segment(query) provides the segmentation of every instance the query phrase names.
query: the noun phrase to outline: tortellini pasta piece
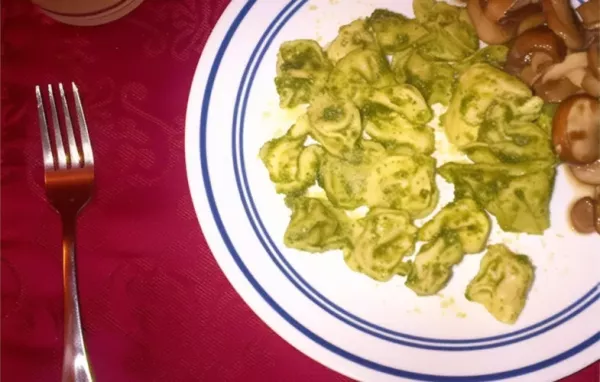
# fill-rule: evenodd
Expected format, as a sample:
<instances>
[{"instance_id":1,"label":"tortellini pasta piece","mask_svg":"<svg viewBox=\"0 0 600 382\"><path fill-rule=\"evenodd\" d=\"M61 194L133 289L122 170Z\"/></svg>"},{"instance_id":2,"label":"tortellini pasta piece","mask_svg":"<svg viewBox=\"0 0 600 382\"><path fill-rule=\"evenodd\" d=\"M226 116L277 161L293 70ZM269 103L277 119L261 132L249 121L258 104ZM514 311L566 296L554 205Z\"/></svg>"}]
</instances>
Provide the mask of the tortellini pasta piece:
<instances>
[{"instance_id":1,"label":"tortellini pasta piece","mask_svg":"<svg viewBox=\"0 0 600 382\"><path fill-rule=\"evenodd\" d=\"M308 109L307 113L310 125L310 135L324 147L327 152L335 156L342 157L348 156L355 148L358 141L362 134L362 126L360 113L357 107L350 101L335 99L328 95L321 95L314 100Z\"/></svg>"},{"instance_id":2,"label":"tortellini pasta piece","mask_svg":"<svg viewBox=\"0 0 600 382\"><path fill-rule=\"evenodd\" d=\"M554 181L555 169L544 162L532 162L525 164L512 165L506 164L467 164L449 162L438 169L439 174L455 186L455 199L471 198L497 218L500 227L506 232L520 232L532 234L541 234L550 226L550 218L549 205Z\"/></svg>"},{"instance_id":3,"label":"tortellini pasta piece","mask_svg":"<svg viewBox=\"0 0 600 382\"><path fill-rule=\"evenodd\" d=\"M508 52L508 47L504 45L489 45L477 51L468 57L454 65L455 70L460 74L461 74L475 63L486 63L501 70L506 60Z\"/></svg>"},{"instance_id":4,"label":"tortellini pasta piece","mask_svg":"<svg viewBox=\"0 0 600 382\"><path fill-rule=\"evenodd\" d=\"M455 232L464 252L470 254L482 251L487 242L491 228L491 223L487 213L472 199L467 198L460 199L448 204L430 220L421 227L419 231L419 241L431 241L449 231Z\"/></svg>"},{"instance_id":5,"label":"tortellini pasta piece","mask_svg":"<svg viewBox=\"0 0 600 382\"><path fill-rule=\"evenodd\" d=\"M454 69L448 62L438 62L423 58L419 52L413 52L403 63L404 57L393 56L392 68L395 74L401 72L405 77L407 82L415 86L423 95L429 105L437 103L444 105L448 105L452 94L454 83Z\"/></svg>"},{"instance_id":6,"label":"tortellini pasta piece","mask_svg":"<svg viewBox=\"0 0 600 382\"><path fill-rule=\"evenodd\" d=\"M428 30L415 20L410 19L400 14L384 9L376 9L368 19L368 24L374 32L381 48L385 54L391 54L403 50L423 37L428 34Z\"/></svg>"},{"instance_id":7,"label":"tortellini pasta piece","mask_svg":"<svg viewBox=\"0 0 600 382\"><path fill-rule=\"evenodd\" d=\"M433 130L429 127L424 125L415 125L408 121L403 116L393 112L387 113L374 113L365 118L365 131L373 139L384 144L394 150L409 155L415 153L430 155L435 149L435 138Z\"/></svg>"},{"instance_id":8,"label":"tortellini pasta piece","mask_svg":"<svg viewBox=\"0 0 600 382\"><path fill-rule=\"evenodd\" d=\"M394 274L407 272L407 264L402 262L403 257L412 253L414 246L417 229L413 224L409 214L403 211L380 208L374 208L359 222L358 233L353 240L351 249L346 251L345 259L349 267L354 270L362 273L378 281L388 281Z\"/></svg>"},{"instance_id":9,"label":"tortellini pasta piece","mask_svg":"<svg viewBox=\"0 0 600 382\"><path fill-rule=\"evenodd\" d=\"M390 69L389 64L385 56L379 50L367 49L356 49L351 52L338 61L336 65L332 71L328 81L328 87L332 94L338 97L352 101L358 105L361 105L364 99L372 89L378 89L396 84L394 76Z\"/></svg>"},{"instance_id":10,"label":"tortellini pasta piece","mask_svg":"<svg viewBox=\"0 0 600 382\"><path fill-rule=\"evenodd\" d=\"M299 121L285 136L273 139L264 144L259 153L259 155L269 172L270 179L275 185L277 193L292 194L303 193L306 189L315 183L321 159L324 154L323 149L317 145L304 146L306 134L297 136L295 135L296 131L303 128L298 126L303 122Z\"/></svg>"},{"instance_id":11,"label":"tortellini pasta piece","mask_svg":"<svg viewBox=\"0 0 600 382\"><path fill-rule=\"evenodd\" d=\"M433 115L432 111L419 91L416 87L406 84L379 89L371 93L368 99L369 104L377 104L402 115L413 124L424 124L428 122L432 119ZM369 114L368 109L364 112Z\"/></svg>"},{"instance_id":12,"label":"tortellini pasta piece","mask_svg":"<svg viewBox=\"0 0 600 382\"><path fill-rule=\"evenodd\" d=\"M479 271L473 280L468 284L465 295L468 300L482 304L487 310L491 314L499 321L506 324L514 324L523 310L528 294L534 278L534 267L527 256L513 253L504 245L490 245L487 252L482 258Z\"/></svg>"},{"instance_id":13,"label":"tortellini pasta piece","mask_svg":"<svg viewBox=\"0 0 600 382\"><path fill-rule=\"evenodd\" d=\"M336 63L349 53L357 49L369 49L377 51L379 48L376 40L372 33L368 29L366 21L362 19L357 19L351 23L340 27L338 35L334 41L330 45L327 49L327 55L331 62Z\"/></svg>"},{"instance_id":14,"label":"tortellini pasta piece","mask_svg":"<svg viewBox=\"0 0 600 382\"><path fill-rule=\"evenodd\" d=\"M543 100L538 97L532 97L531 89L518 79L488 64L478 63L473 65L460 76L457 88L452 97L447 111L441 118L448 140L460 148L477 140L480 129L490 106L497 104L508 105L514 117L523 121L536 120L543 105Z\"/></svg>"},{"instance_id":15,"label":"tortellini pasta piece","mask_svg":"<svg viewBox=\"0 0 600 382\"><path fill-rule=\"evenodd\" d=\"M363 141L360 148L353 153L349 160L344 160L331 155L325 155L320 170L318 178L319 185L325 190L328 198L334 206L350 210L355 209L365 204L365 196L368 179L371 175L372 166L381 158L386 156L386 151L384 147L375 142L367 141Z\"/></svg>"},{"instance_id":16,"label":"tortellini pasta piece","mask_svg":"<svg viewBox=\"0 0 600 382\"><path fill-rule=\"evenodd\" d=\"M419 42L419 50L427 59L439 61L459 61L474 53L479 48L479 40L476 32L464 8L451 5L442 1L420 0L413 3L413 8L418 21L429 31L428 35Z\"/></svg>"},{"instance_id":17,"label":"tortellini pasta piece","mask_svg":"<svg viewBox=\"0 0 600 382\"><path fill-rule=\"evenodd\" d=\"M342 210L337 210L326 200L301 196L303 197L287 198L286 203L292 210L291 220L284 234L284 243L287 247L309 252L323 252L335 249L341 249L348 245L348 237L349 233L348 222L345 214Z\"/></svg>"},{"instance_id":18,"label":"tortellini pasta piece","mask_svg":"<svg viewBox=\"0 0 600 382\"><path fill-rule=\"evenodd\" d=\"M422 218L428 215L436 207L439 197L439 193L435 181L435 159L425 156L416 155L412 156L402 155L393 155L380 159L372 168L372 173L368 180L365 199L369 207L381 207L405 210L414 218Z\"/></svg>"},{"instance_id":19,"label":"tortellini pasta piece","mask_svg":"<svg viewBox=\"0 0 600 382\"><path fill-rule=\"evenodd\" d=\"M322 49L316 41L310 40L294 40L285 42L279 48L277 63L277 76L275 79L276 88L280 98L280 107L285 108L290 108L302 104L308 103L316 96L321 93L325 86L332 66Z\"/></svg>"},{"instance_id":20,"label":"tortellini pasta piece","mask_svg":"<svg viewBox=\"0 0 600 382\"><path fill-rule=\"evenodd\" d=\"M485 120L482 124L476 142L463 147L463 151L475 162L482 163L513 163L543 160L550 162L554 161L556 157L552 148L551 135L549 131L533 122L510 119L513 112L505 105L494 105L489 109Z\"/></svg>"},{"instance_id":21,"label":"tortellini pasta piece","mask_svg":"<svg viewBox=\"0 0 600 382\"><path fill-rule=\"evenodd\" d=\"M455 231L445 231L430 242L424 245L416 256L413 263L405 284L409 288L415 292L418 296L426 296L435 294L445 287L452 275L452 267L460 262L464 255L459 236Z\"/></svg>"},{"instance_id":22,"label":"tortellini pasta piece","mask_svg":"<svg viewBox=\"0 0 600 382\"><path fill-rule=\"evenodd\" d=\"M417 89L410 85L399 85L374 91L365 103L362 110L365 131L371 138L384 144L388 147L405 154L419 153L424 154L431 154L435 147L435 142L433 130L424 124L432 118L431 110Z\"/></svg>"},{"instance_id":23,"label":"tortellini pasta piece","mask_svg":"<svg viewBox=\"0 0 600 382\"><path fill-rule=\"evenodd\" d=\"M443 1L431 0L414 0L412 4L414 13L417 20L424 25L435 25L441 27L449 25L453 23L460 22L466 23L469 27L473 28L465 8L451 5Z\"/></svg>"}]
</instances>

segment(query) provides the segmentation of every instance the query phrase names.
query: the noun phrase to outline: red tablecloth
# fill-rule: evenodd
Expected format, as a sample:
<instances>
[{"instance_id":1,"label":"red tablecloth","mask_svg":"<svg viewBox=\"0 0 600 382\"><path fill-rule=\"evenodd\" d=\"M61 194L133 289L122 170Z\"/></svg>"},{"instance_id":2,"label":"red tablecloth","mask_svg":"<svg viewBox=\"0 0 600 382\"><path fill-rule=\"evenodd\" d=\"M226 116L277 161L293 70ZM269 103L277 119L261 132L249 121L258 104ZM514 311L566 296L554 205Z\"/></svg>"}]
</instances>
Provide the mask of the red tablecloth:
<instances>
[{"instance_id":1,"label":"red tablecloth","mask_svg":"<svg viewBox=\"0 0 600 382\"><path fill-rule=\"evenodd\" d=\"M194 214L186 180L184 157L184 118L188 92L195 67L209 32L226 6L227 0L149 0L126 18L101 27L86 28L61 25L40 14L28 1L16 0L2 2L2 102L1 159L2 247L1 276L2 382L58 381L62 357L62 301L60 231L59 219L44 198L41 152L33 85L77 81L82 91L96 159L97 187L96 196L80 218L78 236L79 281L86 341L98 381L322 381L347 380L296 351L259 320L232 289L210 254ZM598 382L598 363L567 379L571 382Z\"/></svg>"}]
</instances>

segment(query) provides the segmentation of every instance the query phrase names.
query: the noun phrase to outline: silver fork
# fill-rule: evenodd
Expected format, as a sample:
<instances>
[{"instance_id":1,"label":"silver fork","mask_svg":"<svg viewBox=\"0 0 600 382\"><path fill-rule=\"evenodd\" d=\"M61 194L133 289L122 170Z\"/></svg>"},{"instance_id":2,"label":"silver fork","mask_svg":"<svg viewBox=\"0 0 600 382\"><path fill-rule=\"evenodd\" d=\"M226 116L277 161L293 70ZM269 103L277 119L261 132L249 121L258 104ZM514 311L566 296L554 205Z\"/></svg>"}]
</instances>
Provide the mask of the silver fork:
<instances>
[{"instance_id":1,"label":"silver fork","mask_svg":"<svg viewBox=\"0 0 600 382\"><path fill-rule=\"evenodd\" d=\"M77 277L75 251L75 240L77 215L90 199L94 182L94 162L91 144L82 105L77 86L72 82L72 88L76 114L79 127L80 148L76 140L66 95L62 84L58 85L62 105L64 125L69 150L64 149L59 115L57 109L52 85L48 85L47 96L53 128L53 140L50 139L41 86L36 86L37 105L43 152L46 194L51 204L61 216L63 231L62 247L63 253L64 319L64 351L62 377L62 382L88 382L94 380L84 341L81 322L81 315L77 287Z\"/></svg>"}]
</instances>

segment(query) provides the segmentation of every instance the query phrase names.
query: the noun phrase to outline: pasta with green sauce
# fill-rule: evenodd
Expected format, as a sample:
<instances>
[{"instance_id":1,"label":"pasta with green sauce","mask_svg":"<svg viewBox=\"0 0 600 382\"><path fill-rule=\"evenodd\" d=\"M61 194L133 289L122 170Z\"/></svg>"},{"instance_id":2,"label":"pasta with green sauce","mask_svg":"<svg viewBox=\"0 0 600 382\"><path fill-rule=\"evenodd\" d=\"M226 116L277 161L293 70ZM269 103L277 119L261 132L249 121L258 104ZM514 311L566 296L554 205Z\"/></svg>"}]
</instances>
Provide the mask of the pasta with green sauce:
<instances>
[{"instance_id":1,"label":"pasta with green sauce","mask_svg":"<svg viewBox=\"0 0 600 382\"><path fill-rule=\"evenodd\" d=\"M509 50L504 45L479 47L479 40L464 8L433 0L413 0L414 19L382 8L340 27L336 38L324 47L312 40L302 39L282 43L277 56L275 85L281 109L305 105L307 110L284 134L265 143L259 153L277 193L284 195L292 216L282 240L287 247L315 254L339 249L349 268L382 283L396 277L406 277L404 284L418 296L435 295L450 282L456 265L466 256L475 256L486 248L492 225L491 214L504 231L540 235L549 227L549 205L554 180L556 159L552 149L550 134L553 108L546 106L525 84L501 70ZM467 299L484 305L498 321L513 324L523 308L533 277L533 267L527 256L514 254L503 245L491 245L481 263L481 269L467 288ZM429 125L434 118L434 103L446 108L440 117L440 126L447 141L468 157L472 162L448 162L439 167L433 156L436 149L435 130ZM428 216L438 207L440 195L435 176L454 185L454 200L442 207L433 217ZM514 279L496 283L499 273L515 275ZM323 194L309 192L314 187L322 188ZM366 215L356 214L352 211L362 208Z\"/></svg>"}]
</instances>

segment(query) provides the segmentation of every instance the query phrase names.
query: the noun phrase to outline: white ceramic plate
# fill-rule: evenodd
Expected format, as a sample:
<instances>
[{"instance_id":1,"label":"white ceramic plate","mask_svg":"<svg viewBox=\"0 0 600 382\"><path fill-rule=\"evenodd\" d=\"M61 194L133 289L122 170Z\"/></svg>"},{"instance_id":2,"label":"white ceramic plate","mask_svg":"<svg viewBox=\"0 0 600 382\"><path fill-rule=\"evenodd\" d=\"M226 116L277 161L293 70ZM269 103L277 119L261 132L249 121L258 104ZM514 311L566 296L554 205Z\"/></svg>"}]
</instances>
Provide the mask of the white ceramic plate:
<instances>
[{"instance_id":1,"label":"white ceramic plate","mask_svg":"<svg viewBox=\"0 0 600 382\"><path fill-rule=\"evenodd\" d=\"M356 18L366 16L379 6L412 16L411 1L283 0L246 1L234 0L225 11L210 37L196 71L190 94L186 122L186 161L191 194L203 232L220 266L237 291L258 315L282 337L307 355L335 370L359 380L393 380L402 379L456 381L517 379L537 382L555 380L584 367L599 358L600 297L600 236L581 236L572 232L567 222L566 211L576 192L563 173L559 171L552 203L552 226L543 237L506 234L495 228L489 243L505 242L513 251L529 254L536 267L536 278L526 306L517 323L512 326L499 323L478 304L468 302L463 296L466 284L477 272L481 255L470 255L456 268L449 286L438 296L419 298L403 285L404 279L398 276L388 283L379 283L346 268L340 252L313 255L285 248L281 239L290 217L281 196L277 195L258 156L259 149L266 140L284 132L302 111L280 111L274 83L276 55L279 45L286 40L309 37L324 44L334 38L338 28ZM439 179L442 195L441 206L452 199L452 188ZM442 162L450 157L448 149L437 157Z\"/></svg>"}]
</instances>

